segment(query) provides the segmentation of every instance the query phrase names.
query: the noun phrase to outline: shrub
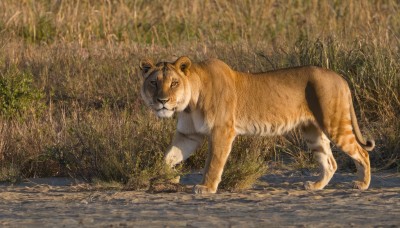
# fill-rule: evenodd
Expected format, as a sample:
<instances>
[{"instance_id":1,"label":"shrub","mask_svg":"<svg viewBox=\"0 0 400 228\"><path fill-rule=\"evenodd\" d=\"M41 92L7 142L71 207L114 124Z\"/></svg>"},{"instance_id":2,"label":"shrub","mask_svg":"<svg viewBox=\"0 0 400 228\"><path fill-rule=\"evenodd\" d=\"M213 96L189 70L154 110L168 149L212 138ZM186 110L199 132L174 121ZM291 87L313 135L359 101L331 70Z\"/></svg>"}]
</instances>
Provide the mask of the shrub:
<instances>
[{"instance_id":1,"label":"shrub","mask_svg":"<svg viewBox=\"0 0 400 228\"><path fill-rule=\"evenodd\" d=\"M3 118L19 118L24 117L27 113L32 114L37 114L44 109L44 105L43 100L44 94L33 86L33 79L32 74L28 72L24 72L20 70L15 66L11 66L3 72L0 72L0 113Z\"/></svg>"}]
</instances>

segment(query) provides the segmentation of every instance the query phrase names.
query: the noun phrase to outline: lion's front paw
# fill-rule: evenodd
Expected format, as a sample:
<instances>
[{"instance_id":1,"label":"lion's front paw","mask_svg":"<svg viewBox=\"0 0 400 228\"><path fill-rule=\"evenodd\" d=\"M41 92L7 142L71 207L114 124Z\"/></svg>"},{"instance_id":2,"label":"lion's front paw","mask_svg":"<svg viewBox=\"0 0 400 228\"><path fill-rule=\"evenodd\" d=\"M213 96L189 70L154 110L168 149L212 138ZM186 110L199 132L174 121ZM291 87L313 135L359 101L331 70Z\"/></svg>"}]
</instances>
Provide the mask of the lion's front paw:
<instances>
[{"instance_id":1,"label":"lion's front paw","mask_svg":"<svg viewBox=\"0 0 400 228\"><path fill-rule=\"evenodd\" d=\"M203 194L216 193L216 188L215 190L210 188L203 185L196 185L195 187L194 185L193 192L195 194Z\"/></svg>"},{"instance_id":2,"label":"lion's front paw","mask_svg":"<svg viewBox=\"0 0 400 228\"><path fill-rule=\"evenodd\" d=\"M361 190L367 190L369 186L369 185L363 182L359 181L355 181L354 180L353 185L354 183L353 188Z\"/></svg>"},{"instance_id":3,"label":"lion's front paw","mask_svg":"<svg viewBox=\"0 0 400 228\"><path fill-rule=\"evenodd\" d=\"M304 186L306 190L320 190L322 189L320 185L319 186L316 182L308 181L304 183Z\"/></svg>"}]
</instances>

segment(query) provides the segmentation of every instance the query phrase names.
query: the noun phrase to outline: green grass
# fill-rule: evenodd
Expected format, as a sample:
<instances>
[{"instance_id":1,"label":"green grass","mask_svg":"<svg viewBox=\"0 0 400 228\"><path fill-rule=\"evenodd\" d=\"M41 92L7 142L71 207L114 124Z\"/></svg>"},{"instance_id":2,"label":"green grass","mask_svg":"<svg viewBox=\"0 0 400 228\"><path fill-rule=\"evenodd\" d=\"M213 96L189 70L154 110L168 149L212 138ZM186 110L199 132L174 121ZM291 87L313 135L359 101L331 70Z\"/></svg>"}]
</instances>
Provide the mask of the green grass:
<instances>
[{"instance_id":1,"label":"green grass","mask_svg":"<svg viewBox=\"0 0 400 228\"><path fill-rule=\"evenodd\" d=\"M11 66L6 72L0 74L0 113L3 118L14 119L22 118L29 114L35 116L39 115L45 107L43 100L44 94L40 90L36 88L32 85L33 79L31 73L22 72L18 70L15 66Z\"/></svg>"},{"instance_id":2,"label":"green grass","mask_svg":"<svg viewBox=\"0 0 400 228\"><path fill-rule=\"evenodd\" d=\"M150 179L165 175L162 157L172 137L176 119L160 120L145 106L139 94L140 80L137 74L139 59L146 57L171 61L182 55L186 55L197 61L212 57L218 57L237 70L256 72L301 65L316 65L331 69L343 75L352 89L357 114L362 131L376 140L377 148L370 153L373 169L399 167L400 141L400 127L398 119L400 115L400 6L397 1L365 1L356 4L349 1L305 1L292 0L287 2L254 0L242 1L111 1L107 2L83 0L65 1L23 1L2 0L0 4L0 109L1 113L0 136L0 180L14 181L28 177L61 176L73 176L96 182L121 183L131 189L146 188ZM221 186L230 190L248 188L266 169L266 160L284 163L297 168L316 168L298 131L285 137L238 137L226 168ZM203 167L207 148L206 142L201 149L183 165L182 172ZM355 169L349 158L334 148L340 169Z\"/></svg>"}]
</instances>

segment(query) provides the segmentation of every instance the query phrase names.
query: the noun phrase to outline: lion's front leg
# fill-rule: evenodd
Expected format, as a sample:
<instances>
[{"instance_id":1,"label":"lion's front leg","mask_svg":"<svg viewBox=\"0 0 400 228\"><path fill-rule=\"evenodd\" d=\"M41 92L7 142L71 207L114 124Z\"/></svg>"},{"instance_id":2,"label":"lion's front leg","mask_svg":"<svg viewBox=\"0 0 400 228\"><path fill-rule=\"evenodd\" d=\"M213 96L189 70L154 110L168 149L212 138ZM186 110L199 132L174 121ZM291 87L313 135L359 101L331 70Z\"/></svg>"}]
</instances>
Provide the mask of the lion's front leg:
<instances>
[{"instance_id":1,"label":"lion's front leg","mask_svg":"<svg viewBox=\"0 0 400 228\"><path fill-rule=\"evenodd\" d=\"M209 144L210 145L204 173L203 180L201 185L196 185L193 190L196 194L210 193L214 193L217 191L218 185L220 182L224 167L231 150L232 143L236 135L234 130L231 128L224 128L220 127L213 130L210 137Z\"/></svg>"},{"instance_id":2,"label":"lion's front leg","mask_svg":"<svg viewBox=\"0 0 400 228\"><path fill-rule=\"evenodd\" d=\"M170 146L165 154L164 158L165 162L169 168L173 168L177 164L185 160L192 155L195 151L201 144L203 140L203 136L195 134L187 135L180 133L177 130ZM173 183L179 183L180 179L180 176L177 176L169 181Z\"/></svg>"},{"instance_id":3,"label":"lion's front leg","mask_svg":"<svg viewBox=\"0 0 400 228\"><path fill-rule=\"evenodd\" d=\"M172 167L181 162L185 160L192 155L195 151L201 144L203 140L203 136L196 134L185 135L177 131L172 141L172 142L167 151L164 158L167 165L171 167Z\"/></svg>"}]
</instances>

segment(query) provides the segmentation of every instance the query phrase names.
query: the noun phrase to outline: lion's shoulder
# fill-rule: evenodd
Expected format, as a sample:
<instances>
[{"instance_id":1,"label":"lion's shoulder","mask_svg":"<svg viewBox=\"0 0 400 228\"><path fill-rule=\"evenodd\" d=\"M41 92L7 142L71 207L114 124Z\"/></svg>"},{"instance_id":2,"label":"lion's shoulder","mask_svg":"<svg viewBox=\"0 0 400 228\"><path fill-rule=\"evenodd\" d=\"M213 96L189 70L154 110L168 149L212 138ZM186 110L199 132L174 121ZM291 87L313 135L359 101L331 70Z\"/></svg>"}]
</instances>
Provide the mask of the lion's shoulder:
<instances>
[{"instance_id":1,"label":"lion's shoulder","mask_svg":"<svg viewBox=\"0 0 400 228\"><path fill-rule=\"evenodd\" d=\"M200 77L201 78L205 80L207 79L220 80L224 78L231 78L231 79L235 76L237 72L233 70L230 66L223 61L219 59L215 58L211 58L204 61L194 64L193 69Z\"/></svg>"},{"instance_id":2,"label":"lion's shoulder","mask_svg":"<svg viewBox=\"0 0 400 228\"><path fill-rule=\"evenodd\" d=\"M227 69L231 70L231 67L227 64L221 60L216 58L211 58L194 64L195 67L204 70L215 70L220 69L229 70Z\"/></svg>"}]
</instances>

